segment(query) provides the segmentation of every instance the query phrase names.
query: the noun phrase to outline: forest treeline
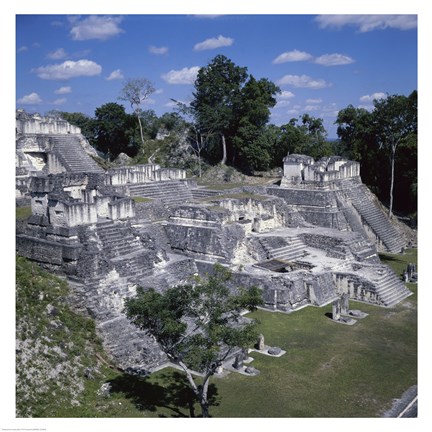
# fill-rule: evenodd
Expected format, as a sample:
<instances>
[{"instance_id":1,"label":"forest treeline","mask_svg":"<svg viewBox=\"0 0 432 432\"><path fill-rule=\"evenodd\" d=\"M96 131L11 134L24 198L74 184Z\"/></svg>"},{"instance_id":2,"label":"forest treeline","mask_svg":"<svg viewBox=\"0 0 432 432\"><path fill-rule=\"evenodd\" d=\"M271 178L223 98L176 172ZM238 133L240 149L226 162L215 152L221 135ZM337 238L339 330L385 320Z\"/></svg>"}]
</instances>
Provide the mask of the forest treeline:
<instances>
[{"instance_id":1,"label":"forest treeline","mask_svg":"<svg viewBox=\"0 0 432 432\"><path fill-rule=\"evenodd\" d=\"M126 80L118 100L130 103L132 114L127 113L125 106L117 102L108 102L95 109L94 117L78 112L51 111L48 115L57 115L81 128L83 134L104 159L112 161L122 152L133 158L131 163L155 162L162 165L187 169L191 174L199 176L207 167L221 163L231 166L247 174L281 167L284 155L296 153L309 155L317 160L323 156L338 155L360 162L362 180L390 209L405 215L415 215L417 210L417 90L408 95L387 95L384 99L375 100L371 111L350 105L339 111L336 121L338 140L329 140L322 119L306 113L279 126L270 123L270 110L277 104L277 96L281 91L274 83L265 78L258 79L248 73L247 68L238 66L225 56L218 55L199 70L189 106L174 100L177 110L158 116L151 110L142 109L143 102L155 90L150 82L144 78Z\"/></svg>"}]
</instances>

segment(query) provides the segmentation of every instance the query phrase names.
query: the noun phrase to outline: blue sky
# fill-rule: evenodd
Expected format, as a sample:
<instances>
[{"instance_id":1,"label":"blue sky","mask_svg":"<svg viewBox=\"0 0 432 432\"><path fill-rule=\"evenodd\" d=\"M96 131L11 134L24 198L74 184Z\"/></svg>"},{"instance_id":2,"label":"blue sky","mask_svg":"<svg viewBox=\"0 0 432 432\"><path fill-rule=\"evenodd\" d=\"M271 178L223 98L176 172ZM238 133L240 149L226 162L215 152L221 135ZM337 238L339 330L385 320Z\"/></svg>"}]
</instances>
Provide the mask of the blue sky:
<instances>
[{"instance_id":1,"label":"blue sky","mask_svg":"<svg viewBox=\"0 0 432 432\"><path fill-rule=\"evenodd\" d=\"M306 113L323 119L330 138L336 137L335 119L338 111L351 104L357 107L371 108L373 99L390 94L408 94L417 87L417 16L413 14L395 15L297 15L291 14L259 15L105 15L45 15L17 14L16 19L16 106L31 112L45 113L53 109L94 115L95 108L109 102L125 103L117 99L126 78L147 77L157 90L145 104L145 109L152 109L159 115L173 110L171 98L187 102L192 99L193 83L199 68L206 65L218 54L223 54L240 66L245 66L255 78L268 78L280 86L282 92L272 113L271 122L278 125L286 123L292 118Z\"/></svg>"}]
</instances>

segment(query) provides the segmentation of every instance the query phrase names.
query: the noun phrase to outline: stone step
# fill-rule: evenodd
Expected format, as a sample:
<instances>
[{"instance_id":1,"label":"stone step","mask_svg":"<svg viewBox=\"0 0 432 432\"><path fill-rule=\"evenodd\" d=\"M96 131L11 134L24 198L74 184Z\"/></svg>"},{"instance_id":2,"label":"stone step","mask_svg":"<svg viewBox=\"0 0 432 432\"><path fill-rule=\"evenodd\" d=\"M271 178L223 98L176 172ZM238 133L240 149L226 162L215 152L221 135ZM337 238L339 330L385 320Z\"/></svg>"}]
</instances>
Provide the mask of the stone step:
<instances>
[{"instance_id":1,"label":"stone step","mask_svg":"<svg viewBox=\"0 0 432 432\"><path fill-rule=\"evenodd\" d=\"M103 173L104 171L85 151L81 145L78 138L73 136L69 136L67 137L52 137L51 140L53 143L53 151L58 157L65 169L70 172L96 172Z\"/></svg>"},{"instance_id":2,"label":"stone step","mask_svg":"<svg viewBox=\"0 0 432 432\"><path fill-rule=\"evenodd\" d=\"M364 190L365 186L353 184L346 182L343 188L344 193L351 201L354 207L364 220L376 234L390 252L399 252L405 243L403 239L401 239L396 230L383 213L370 198L366 191Z\"/></svg>"}]
</instances>

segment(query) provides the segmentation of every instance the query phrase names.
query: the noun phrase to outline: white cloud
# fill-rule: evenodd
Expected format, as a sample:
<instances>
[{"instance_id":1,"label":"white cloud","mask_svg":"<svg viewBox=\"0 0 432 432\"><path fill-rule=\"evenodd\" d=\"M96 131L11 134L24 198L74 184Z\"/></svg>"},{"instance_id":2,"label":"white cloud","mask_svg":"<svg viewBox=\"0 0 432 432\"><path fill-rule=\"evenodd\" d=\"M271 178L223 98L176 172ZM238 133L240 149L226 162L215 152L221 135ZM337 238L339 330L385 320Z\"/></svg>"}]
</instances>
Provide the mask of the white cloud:
<instances>
[{"instance_id":1,"label":"white cloud","mask_svg":"<svg viewBox=\"0 0 432 432\"><path fill-rule=\"evenodd\" d=\"M70 34L73 40L87 40L91 39L106 40L123 32L119 25L122 21L122 17L96 16L90 16L81 20L79 19L74 19L72 28Z\"/></svg>"},{"instance_id":2,"label":"white cloud","mask_svg":"<svg viewBox=\"0 0 432 432\"><path fill-rule=\"evenodd\" d=\"M304 107L304 111L307 112L313 111L317 111L321 109L321 106L319 105L307 105Z\"/></svg>"},{"instance_id":3,"label":"white cloud","mask_svg":"<svg viewBox=\"0 0 432 432\"><path fill-rule=\"evenodd\" d=\"M324 106L321 108L322 110L319 116L323 118L333 118L337 117L339 111L336 102L335 104L334 102Z\"/></svg>"},{"instance_id":4,"label":"white cloud","mask_svg":"<svg viewBox=\"0 0 432 432\"><path fill-rule=\"evenodd\" d=\"M194 46L194 51L199 51L219 48L222 47L230 46L232 45L234 41L232 38L226 37L220 35L216 38L214 38L206 39L205 41L198 43Z\"/></svg>"},{"instance_id":5,"label":"white cloud","mask_svg":"<svg viewBox=\"0 0 432 432\"><path fill-rule=\"evenodd\" d=\"M273 64L278 64L288 62L306 61L312 59L312 55L308 53L295 49L295 50L289 52L285 52L281 54L276 58L273 60Z\"/></svg>"},{"instance_id":6,"label":"white cloud","mask_svg":"<svg viewBox=\"0 0 432 432\"><path fill-rule=\"evenodd\" d=\"M149 48L149 52L153 54L159 55L163 55L167 53L168 52L168 48L166 47L162 47L150 46Z\"/></svg>"},{"instance_id":7,"label":"white cloud","mask_svg":"<svg viewBox=\"0 0 432 432\"><path fill-rule=\"evenodd\" d=\"M306 102L308 104L320 104L322 101L322 99L318 98L319 99L315 99L309 98L311 99L307 99Z\"/></svg>"},{"instance_id":8,"label":"white cloud","mask_svg":"<svg viewBox=\"0 0 432 432\"><path fill-rule=\"evenodd\" d=\"M124 77L120 69L119 69L112 71L108 77L105 79L109 81L114 80L119 80L124 78Z\"/></svg>"},{"instance_id":9,"label":"white cloud","mask_svg":"<svg viewBox=\"0 0 432 432\"><path fill-rule=\"evenodd\" d=\"M22 47L18 48L17 52L19 53L20 52L24 52L28 50L28 47L26 46L20 46Z\"/></svg>"},{"instance_id":10,"label":"white cloud","mask_svg":"<svg viewBox=\"0 0 432 432\"><path fill-rule=\"evenodd\" d=\"M17 100L17 103L24 105L29 105L38 104L42 102L42 100L38 94L34 92L29 94L28 94Z\"/></svg>"},{"instance_id":11,"label":"white cloud","mask_svg":"<svg viewBox=\"0 0 432 432\"><path fill-rule=\"evenodd\" d=\"M100 75L103 67L92 61L84 59L76 61L66 61L60 64L56 64L40 67L34 70L39 78L50 80L63 80L83 76L93 76Z\"/></svg>"},{"instance_id":12,"label":"white cloud","mask_svg":"<svg viewBox=\"0 0 432 432\"><path fill-rule=\"evenodd\" d=\"M288 106L292 103L291 102L287 100L278 100L276 106L275 104L275 108L280 108Z\"/></svg>"},{"instance_id":13,"label":"white cloud","mask_svg":"<svg viewBox=\"0 0 432 432\"><path fill-rule=\"evenodd\" d=\"M297 109L291 109L287 111L288 114L295 115L299 114L300 111Z\"/></svg>"},{"instance_id":14,"label":"white cloud","mask_svg":"<svg viewBox=\"0 0 432 432\"><path fill-rule=\"evenodd\" d=\"M66 103L67 99L65 98L60 98L55 100L51 103L54 105L62 105Z\"/></svg>"},{"instance_id":15,"label":"white cloud","mask_svg":"<svg viewBox=\"0 0 432 432\"><path fill-rule=\"evenodd\" d=\"M199 66L194 66L189 68L186 67L180 70L172 70L165 74L160 77L170 84L193 84L197 77L198 72L200 68Z\"/></svg>"},{"instance_id":16,"label":"white cloud","mask_svg":"<svg viewBox=\"0 0 432 432\"><path fill-rule=\"evenodd\" d=\"M60 48L52 52L48 53L47 57L51 59L56 59L56 60L65 58L67 55L64 49L62 48Z\"/></svg>"},{"instance_id":17,"label":"white cloud","mask_svg":"<svg viewBox=\"0 0 432 432\"><path fill-rule=\"evenodd\" d=\"M360 97L360 101L363 102L372 102L373 100L377 100L386 98L386 94L382 92L376 92L370 95L364 95Z\"/></svg>"},{"instance_id":18,"label":"white cloud","mask_svg":"<svg viewBox=\"0 0 432 432\"><path fill-rule=\"evenodd\" d=\"M53 93L58 94L66 94L71 93L72 90L70 86L63 86L59 88Z\"/></svg>"},{"instance_id":19,"label":"white cloud","mask_svg":"<svg viewBox=\"0 0 432 432\"><path fill-rule=\"evenodd\" d=\"M325 54L315 59L315 63L325 66L332 66L349 64L354 63L354 61L351 57L336 53L332 54Z\"/></svg>"},{"instance_id":20,"label":"white cloud","mask_svg":"<svg viewBox=\"0 0 432 432\"><path fill-rule=\"evenodd\" d=\"M393 28L401 30L407 30L417 28L417 15L321 15L315 18L315 21L319 24L320 28L340 28L347 25L351 25L357 27L360 32L367 32L375 30L380 30L388 28Z\"/></svg>"},{"instance_id":21,"label":"white cloud","mask_svg":"<svg viewBox=\"0 0 432 432\"><path fill-rule=\"evenodd\" d=\"M288 100L294 98L295 96L292 92L288 91L282 91L281 93L276 96L277 102L277 106L276 104L275 108L287 107L286 106L290 105L291 102Z\"/></svg>"},{"instance_id":22,"label":"white cloud","mask_svg":"<svg viewBox=\"0 0 432 432\"><path fill-rule=\"evenodd\" d=\"M291 85L297 88L302 88L319 89L331 86L331 84L322 79L315 79L310 77L306 75L286 75L276 82L279 85Z\"/></svg>"},{"instance_id":23,"label":"white cloud","mask_svg":"<svg viewBox=\"0 0 432 432\"><path fill-rule=\"evenodd\" d=\"M277 95L277 99L290 99L296 96L291 92L289 91L282 91L281 93Z\"/></svg>"}]
</instances>

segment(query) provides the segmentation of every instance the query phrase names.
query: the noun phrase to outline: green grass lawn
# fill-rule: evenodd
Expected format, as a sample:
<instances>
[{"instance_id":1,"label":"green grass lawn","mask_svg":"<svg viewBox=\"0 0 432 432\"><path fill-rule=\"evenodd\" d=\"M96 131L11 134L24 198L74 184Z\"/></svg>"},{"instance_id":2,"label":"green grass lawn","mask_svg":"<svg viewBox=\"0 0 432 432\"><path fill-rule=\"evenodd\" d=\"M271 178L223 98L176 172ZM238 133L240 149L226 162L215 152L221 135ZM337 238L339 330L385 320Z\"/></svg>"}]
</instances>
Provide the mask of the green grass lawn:
<instances>
[{"instance_id":1,"label":"green grass lawn","mask_svg":"<svg viewBox=\"0 0 432 432\"><path fill-rule=\"evenodd\" d=\"M26 206L22 207L16 207L16 219L19 220L27 219L32 213L31 210L31 206Z\"/></svg>"},{"instance_id":2,"label":"green grass lawn","mask_svg":"<svg viewBox=\"0 0 432 432\"><path fill-rule=\"evenodd\" d=\"M393 399L400 397L405 390L417 383L417 284L407 284L414 294L393 308L382 308L359 302L350 302L350 307L370 314L352 326L334 323L328 317L331 311L331 305L323 308L309 307L291 314L275 313L260 310L248 315L258 320L267 345L278 346L288 352L279 359L254 352L249 355L254 358L252 365L261 372L257 377L247 377L233 372L223 378L212 377L210 389L212 397L211 416L224 418L243 417L345 417L379 417L391 407ZM110 409L102 409L101 415L132 417L183 417L198 416L200 412L199 406L195 404L183 374L176 370L167 368L147 378L138 378L119 375L112 377L113 393L109 401ZM383 254L382 260L392 266L399 275L409 262L417 262L415 249L402 256Z\"/></svg>"}]
</instances>

